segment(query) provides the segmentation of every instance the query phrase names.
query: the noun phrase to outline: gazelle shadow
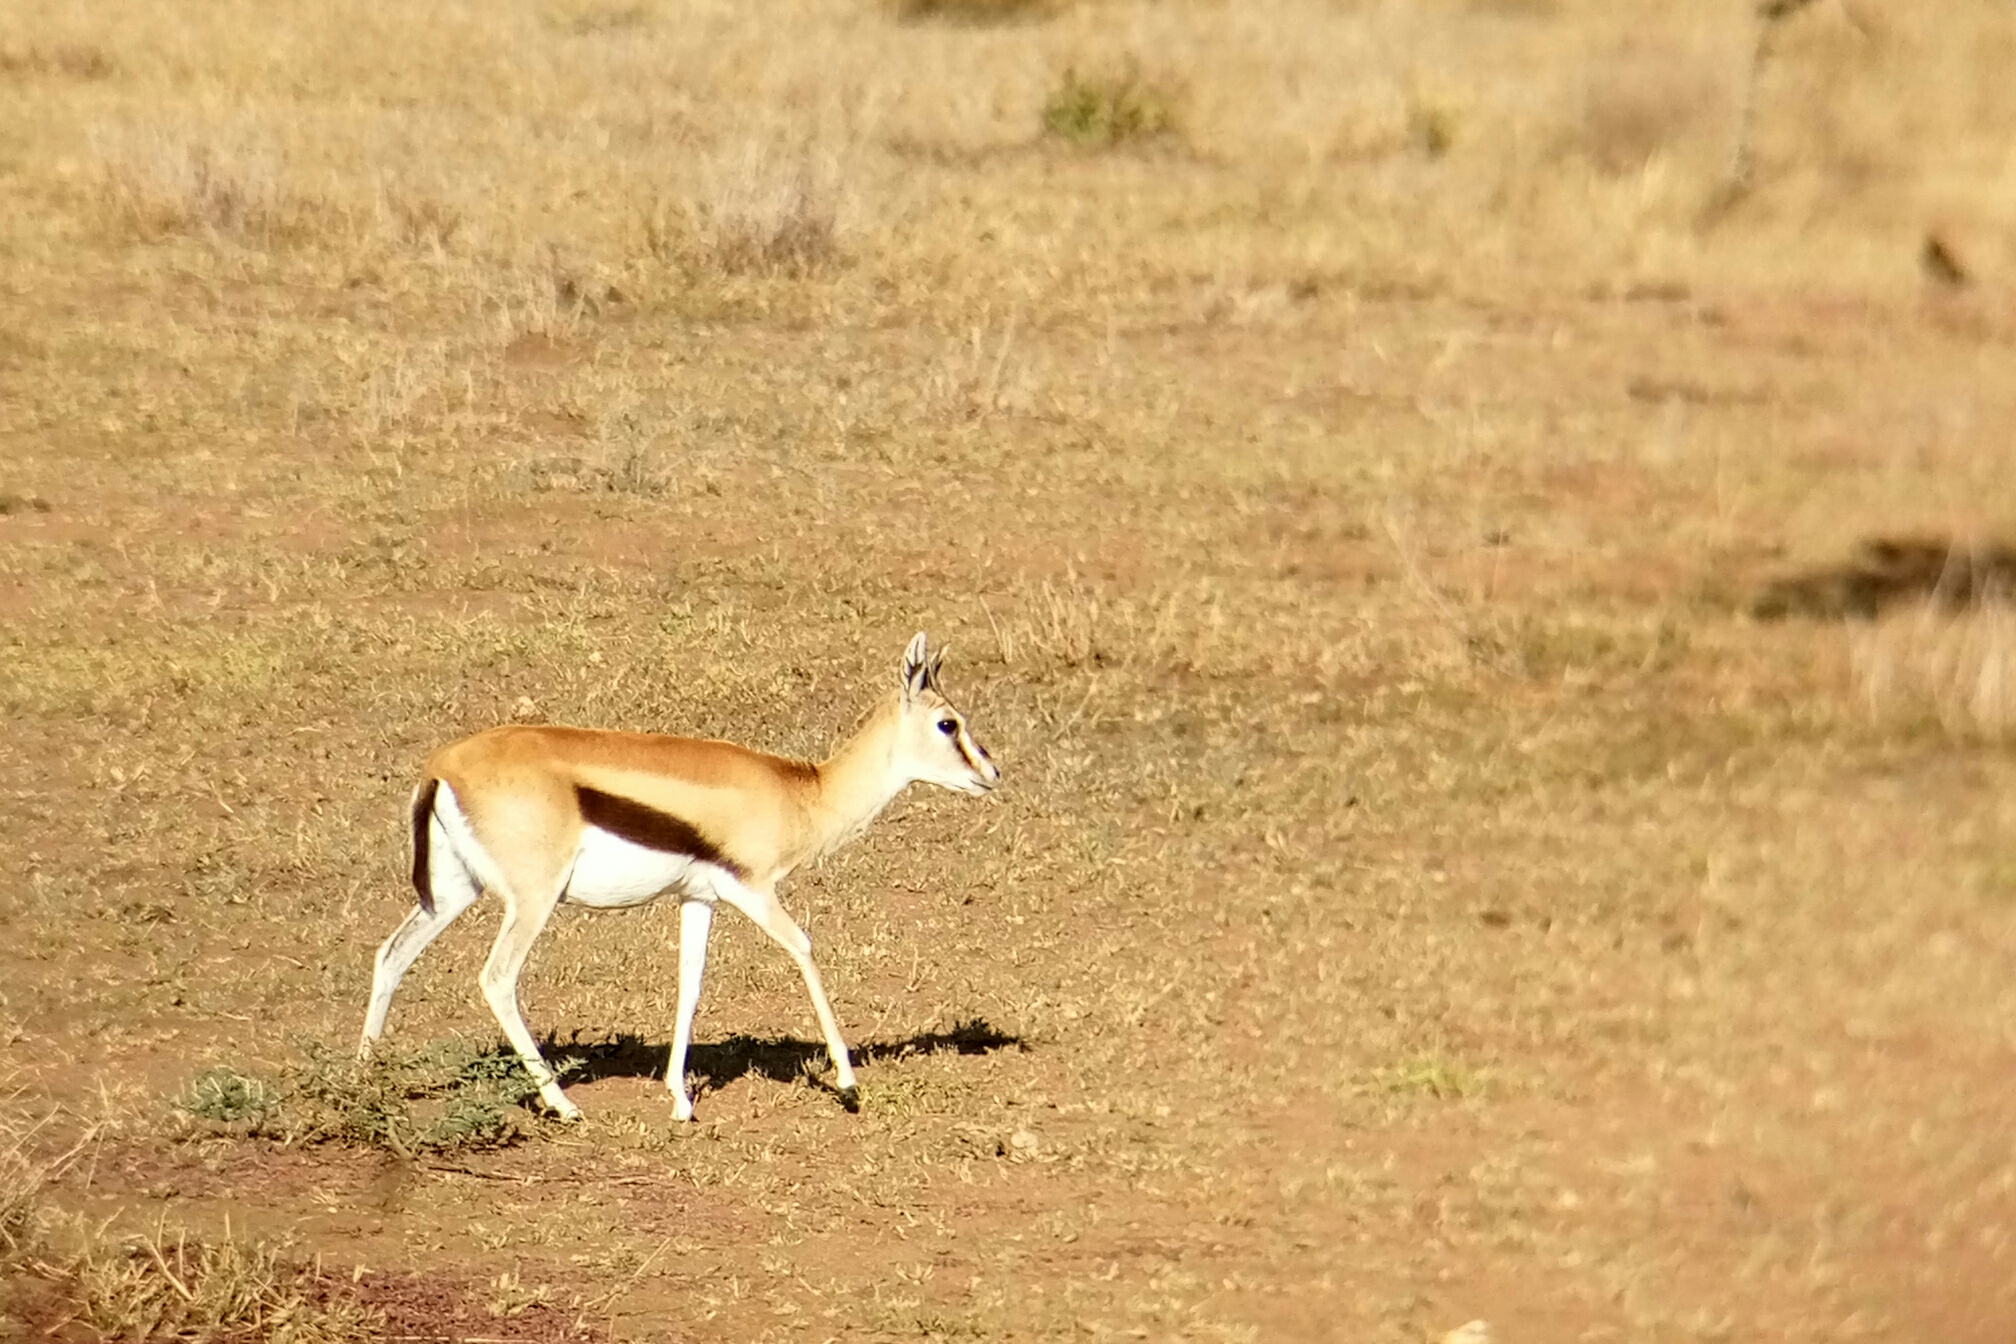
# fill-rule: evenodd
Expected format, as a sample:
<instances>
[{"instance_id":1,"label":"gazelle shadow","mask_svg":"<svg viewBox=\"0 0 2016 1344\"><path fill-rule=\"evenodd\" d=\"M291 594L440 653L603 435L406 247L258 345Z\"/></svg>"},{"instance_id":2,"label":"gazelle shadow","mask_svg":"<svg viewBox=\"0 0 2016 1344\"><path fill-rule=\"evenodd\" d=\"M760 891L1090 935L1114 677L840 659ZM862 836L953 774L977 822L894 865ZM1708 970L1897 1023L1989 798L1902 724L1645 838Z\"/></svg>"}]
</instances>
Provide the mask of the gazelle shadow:
<instances>
[{"instance_id":1,"label":"gazelle shadow","mask_svg":"<svg viewBox=\"0 0 2016 1344\"><path fill-rule=\"evenodd\" d=\"M739 1034L715 1043L695 1043L689 1051L688 1074L700 1091L715 1091L752 1073L778 1083L803 1078L818 1089L836 1092L819 1071L827 1059L824 1043L783 1036L758 1037ZM547 1059L569 1084L624 1077L664 1079L671 1047L630 1033L583 1042L577 1033L563 1041L550 1036L541 1046ZM897 1040L873 1040L850 1047L857 1064L948 1052L974 1056L1011 1048L1026 1052L1030 1047L1023 1037L1000 1031L980 1017L958 1021L949 1031L921 1033Z\"/></svg>"}]
</instances>

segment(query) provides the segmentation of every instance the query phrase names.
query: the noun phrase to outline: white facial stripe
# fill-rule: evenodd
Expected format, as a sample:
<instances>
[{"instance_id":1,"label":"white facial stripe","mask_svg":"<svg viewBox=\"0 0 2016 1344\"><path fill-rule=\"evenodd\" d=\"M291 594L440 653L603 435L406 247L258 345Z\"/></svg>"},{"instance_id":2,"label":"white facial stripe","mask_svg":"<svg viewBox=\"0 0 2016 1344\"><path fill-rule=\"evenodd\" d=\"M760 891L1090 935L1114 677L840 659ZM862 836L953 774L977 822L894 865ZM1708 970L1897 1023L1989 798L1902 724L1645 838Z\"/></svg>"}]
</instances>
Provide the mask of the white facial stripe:
<instances>
[{"instance_id":1,"label":"white facial stripe","mask_svg":"<svg viewBox=\"0 0 2016 1344\"><path fill-rule=\"evenodd\" d=\"M981 780L990 782L999 777L999 771L991 763L984 750L962 724L958 738L961 754L972 773Z\"/></svg>"}]
</instances>

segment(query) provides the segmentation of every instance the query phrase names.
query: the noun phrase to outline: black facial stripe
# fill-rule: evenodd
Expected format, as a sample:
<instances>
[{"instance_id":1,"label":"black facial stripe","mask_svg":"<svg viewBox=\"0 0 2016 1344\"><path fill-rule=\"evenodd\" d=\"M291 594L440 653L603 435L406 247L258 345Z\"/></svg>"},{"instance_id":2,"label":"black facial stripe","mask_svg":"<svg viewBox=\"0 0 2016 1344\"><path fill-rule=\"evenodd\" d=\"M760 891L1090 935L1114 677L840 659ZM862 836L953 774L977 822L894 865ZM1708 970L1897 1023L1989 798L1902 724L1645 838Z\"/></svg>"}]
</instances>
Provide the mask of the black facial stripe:
<instances>
[{"instance_id":1,"label":"black facial stripe","mask_svg":"<svg viewBox=\"0 0 2016 1344\"><path fill-rule=\"evenodd\" d=\"M745 876L744 870L690 823L637 801L578 785L577 798L583 819L590 824L637 845L660 852L680 855L722 867L739 878Z\"/></svg>"}]
</instances>

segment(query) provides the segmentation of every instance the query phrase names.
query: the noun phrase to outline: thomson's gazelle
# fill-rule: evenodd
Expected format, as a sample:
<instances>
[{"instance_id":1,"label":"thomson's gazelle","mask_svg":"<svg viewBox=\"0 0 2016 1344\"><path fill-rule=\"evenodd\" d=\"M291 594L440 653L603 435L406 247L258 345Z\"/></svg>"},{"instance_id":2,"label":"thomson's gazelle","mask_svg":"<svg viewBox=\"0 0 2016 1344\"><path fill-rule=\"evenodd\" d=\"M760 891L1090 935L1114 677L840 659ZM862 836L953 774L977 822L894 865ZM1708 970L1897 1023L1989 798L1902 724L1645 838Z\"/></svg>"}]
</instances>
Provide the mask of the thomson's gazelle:
<instances>
[{"instance_id":1,"label":"thomson's gazelle","mask_svg":"<svg viewBox=\"0 0 2016 1344\"><path fill-rule=\"evenodd\" d=\"M925 782L976 795L992 791L1001 774L937 684L940 659L919 632L905 651L898 690L877 707L854 736L817 765L718 741L560 727L507 725L466 738L434 752L412 800L413 878L419 904L378 950L362 1051L383 1033L392 995L415 958L485 890L504 901L504 923L479 979L487 1001L551 1107L569 1120L580 1116L541 1055L519 1009L517 985L530 948L562 901L607 909L639 905L671 893L682 900L676 1023L666 1079L679 1120L693 1117L684 1070L716 900L741 910L792 956L803 976L835 1067L842 1099L852 1106L857 1084L844 1040L810 954L811 941L776 900L776 884L795 868L858 835L909 783Z\"/></svg>"}]
</instances>

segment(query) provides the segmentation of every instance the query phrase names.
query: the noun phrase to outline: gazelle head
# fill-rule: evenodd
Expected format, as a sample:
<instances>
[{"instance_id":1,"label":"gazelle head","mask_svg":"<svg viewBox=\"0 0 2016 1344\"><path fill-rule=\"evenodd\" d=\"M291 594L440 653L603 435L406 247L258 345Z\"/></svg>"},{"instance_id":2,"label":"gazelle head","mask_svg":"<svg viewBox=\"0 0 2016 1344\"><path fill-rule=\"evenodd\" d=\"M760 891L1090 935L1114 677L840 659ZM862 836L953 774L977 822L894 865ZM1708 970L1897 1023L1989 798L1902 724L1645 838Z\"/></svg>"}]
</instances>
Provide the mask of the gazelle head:
<instances>
[{"instance_id":1,"label":"gazelle head","mask_svg":"<svg viewBox=\"0 0 2016 1344\"><path fill-rule=\"evenodd\" d=\"M964 716L940 691L938 677L943 651L929 651L925 634L920 631L908 645L902 662L895 755L908 779L975 795L989 793L999 781L1000 771L970 731Z\"/></svg>"}]
</instances>

